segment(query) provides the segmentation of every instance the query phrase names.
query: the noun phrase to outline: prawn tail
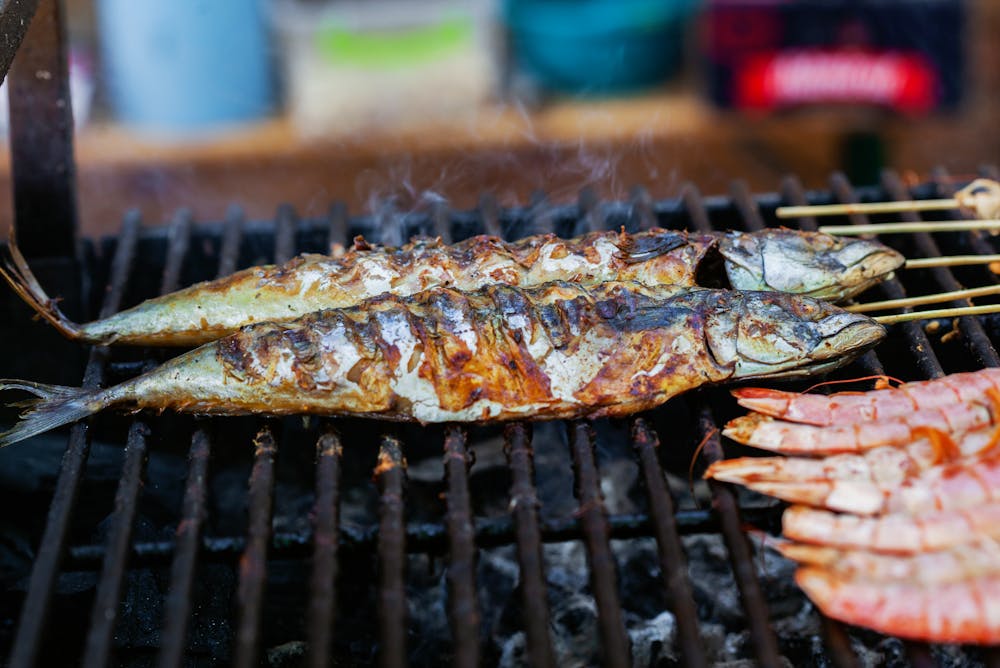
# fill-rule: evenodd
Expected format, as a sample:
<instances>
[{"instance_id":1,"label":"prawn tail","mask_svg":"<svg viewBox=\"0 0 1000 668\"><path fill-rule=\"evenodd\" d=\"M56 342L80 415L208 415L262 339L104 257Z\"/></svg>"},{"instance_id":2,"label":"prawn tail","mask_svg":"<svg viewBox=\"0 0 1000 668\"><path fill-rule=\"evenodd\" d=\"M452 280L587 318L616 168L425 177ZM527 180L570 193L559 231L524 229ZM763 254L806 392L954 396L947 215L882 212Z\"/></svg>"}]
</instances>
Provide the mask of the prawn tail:
<instances>
[{"instance_id":1,"label":"prawn tail","mask_svg":"<svg viewBox=\"0 0 1000 668\"><path fill-rule=\"evenodd\" d=\"M0 380L0 391L9 390L23 390L35 395L36 399L11 405L27 408L20 416L20 420L9 430L0 434L0 448L77 421L100 411L112 402L107 391L50 385L17 380Z\"/></svg>"},{"instance_id":2,"label":"prawn tail","mask_svg":"<svg viewBox=\"0 0 1000 668\"><path fill-rule=\"evenodd\" d=\"M0 266L0 275L21 298L35 311L37 315L50 323L62 334L72 340L78 340L83 337L78 325L67 318L57 306L57 301L48 296L32 272L26 260L21 253L17 245L13 231L7 241L7 255L4 259L4 266Z\"/></svg>"}]
</instances>

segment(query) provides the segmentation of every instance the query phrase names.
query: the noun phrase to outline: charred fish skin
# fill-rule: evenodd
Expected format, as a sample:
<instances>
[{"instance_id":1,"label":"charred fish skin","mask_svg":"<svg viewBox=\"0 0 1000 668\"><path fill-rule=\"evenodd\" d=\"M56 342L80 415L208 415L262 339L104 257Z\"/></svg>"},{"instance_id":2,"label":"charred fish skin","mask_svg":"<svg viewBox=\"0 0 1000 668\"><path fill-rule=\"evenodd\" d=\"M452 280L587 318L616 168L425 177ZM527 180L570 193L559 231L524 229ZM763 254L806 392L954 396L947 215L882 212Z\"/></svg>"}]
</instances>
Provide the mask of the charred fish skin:
<instances>
[{"instance_id":1,"label":"charred fish skin","mask_svg":"<svg viewBox=\"0 0 1000 668\"><path fill-rule=\"evenodd\" d=\"M281 266L252 267L225 278L202 283L145 302L105 319L78 326L67 320L45 294L14 245L10 246L12 262L2 274L9 284L45 318L69 338L92 343L162 346L193 346L220 338L249 323L268 321L289 321L316 310L347 307L386 292L406 296L433 287L449 287L471 292L491 283L529 287L559 280L591 285L607 281L635 281L648 285L706 286L805 292L834 301L853 296L902 264L902 257L879 243L865 240L846 240L789 230L765 230L753 233L695 234L655 228L641 233L595 232L565 241L548 233L509 243L494 237L480 236L449 246L432 239L419 240L398 249L367 246L362 240L341 258L304 254Z\"/></svg>"},{"instance_id":2,"label":"charred fish skin","mask_svg":"<svg viewBox=\"0 0 1000 668\"><path fill-rule=\"evenodd\" d=\"M827 303L780 294L607 283L590 288L563 282L527 289L494 284L472 294L439 287L408 297L383 295L355 307L316 312L291 323L261 323L177 357L157 369L115 387L93 393L10 381L0 387L26 389L43 398L24 420L0 438L2 446L113 405L213 414L308 414L365 416L394 421L488 423L509 420L624 416L658 406L679 393L699 386L747 378L792 376L843 364L884 338L884 328L865 316L847 313Z\"/></svg>"}]
</instances>

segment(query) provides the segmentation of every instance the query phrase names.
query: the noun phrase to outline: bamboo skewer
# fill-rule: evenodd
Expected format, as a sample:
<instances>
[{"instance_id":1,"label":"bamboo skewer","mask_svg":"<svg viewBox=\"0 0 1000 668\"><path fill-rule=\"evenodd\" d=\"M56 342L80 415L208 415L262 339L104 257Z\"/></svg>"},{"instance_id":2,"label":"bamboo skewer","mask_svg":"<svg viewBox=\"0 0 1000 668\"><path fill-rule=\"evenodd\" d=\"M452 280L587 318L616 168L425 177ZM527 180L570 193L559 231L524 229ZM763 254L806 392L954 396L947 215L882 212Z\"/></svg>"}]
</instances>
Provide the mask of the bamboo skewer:
<instances>
[{"instance_id":1,"label":"bamboo skewer","mask_svg":"<svg viewBox=\"0 0 1000 668\"><path fill-rule=\"evenodd\" d=\"M943 199L879 202L875 203L858 203L780 207L776 209L776 218L783 219L810 216L816 217L840 215L894 213L917 211L928 211L951 210L962 207L955 198Z\"/></svg>"},{"instance_id":2,"label":"bamboo skewer","mask_svg":"<svg viewBox=\"0 0 1000 668\"><path fill-rule=\"evenodd\" d=\"M924 258L919 258L907 260L904 265L904 269L920 269L940 267L965 266L987 264L991 264L995 262L1000 262L1000 254L989 254L985 255L969 255L947 256Z\"/></svg>"},{"instance_id":3,"label":"bamboo skewer","mask_svg":"<svg viewBox=\"0 0 1000 668\"><path fill-rule=\"evenodd\" d=\"M910 307L985 296L1000 294L1000 285L973 288L922 296L856 304L845 307L845 310L852 312L867 312Z\"/></svg>"},{"instance_id":4,"label":"bamboo skewer","mask_svg":"<svg viewBox=\"0 0 1000 668\"><path fill-rule=\"evenodd\" d=\"M925 200L895 201L868 203L852 203L821 205L779 207L776 211L776 216L781 219L798 217L913 212L963 209L973 212L977 219L991 219L1000 216L1000 183L987 179L977 179L957 192L953 198Z\"/></svg>"},{"instance_id":5,"label":"bamboo skewer","mask_svg":"<svg viewBox=\"0 0 1000 668\"><path fill-rule=\"evenodd\" d=\"M929 319L951 318L964 316L1000 313L1000 304L986 305L921 311L873 317L874 321L887 325L916 320Z\"/></svg>"},{"instance_id":6,"label":"bamboo skewer","mask_svg":"<svg viewBox=\"0 0 1000 668\"><path fill-rule=\"evenodd\" d=\"M1000 220L994 219L985 220L975 219L958 220L878 223L874 224L842 225L820 226L818 231L831 235L894 234L901 234L952 231L993 231L1000 230Z\"/></svg>"}]
</instances>

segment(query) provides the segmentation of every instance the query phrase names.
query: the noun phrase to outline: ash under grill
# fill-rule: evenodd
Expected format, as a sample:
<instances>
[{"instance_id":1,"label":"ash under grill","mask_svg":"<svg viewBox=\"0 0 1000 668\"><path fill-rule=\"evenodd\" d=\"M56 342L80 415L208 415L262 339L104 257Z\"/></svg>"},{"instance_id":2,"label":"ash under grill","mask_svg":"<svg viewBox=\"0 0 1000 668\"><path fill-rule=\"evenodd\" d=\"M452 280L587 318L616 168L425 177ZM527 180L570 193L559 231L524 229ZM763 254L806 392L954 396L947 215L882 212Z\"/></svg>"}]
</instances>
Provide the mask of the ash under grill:
<instances>
[{"instance_id":1,"label":"ash under grill","mask_svg":"<svg viewBox=\"0 0 1000 668\"><path fill-rule=\"evenodd\" d=\"M709 462L744 451L720 440L715 427L736 413L724 389L688 393L639 418L626 421L518 424L504 428L410 427L369 421L100 415L86 425L0 451L5 540L0 545L0 646L13 665L367 665L590 665L693 666L744 660L766 665L998 665L998 653L989 650L904 643L822 619L794 586L789 564L758 550L746 527L776 532L782 504L698 478ZM946 174L909 192L891 172L877 188L857 189L835 174L828 192L805 192L794 177L783 182L780 194L753 196L738 182L725 197L703 197L689 184L676 199L654 202L639 190L627 202L602 202L585 192L575 205L550 205L542 198L526 208L502 209L486 196L476 211L452 211L439 201L419 211L400 212L387 205L374 216L353 216L336 205L324 219L300 220L285 206L272 222L245 222L235 208L223 223L200 223L183 211L165 228L144 229L137 215L127 215L117 237L85 243L78 265L49 261L43 283L82 289L80 309L110 313L145 298L245 266L288 259L300 251L323 251L358 234L391 244L421 233L456 240L487 231L510 239L544 230L567 236L598 228L756 229L773 223L777 205L939 197L951 190ZM984 317L895 326L887 342L839 373L842 378L884 373L908 380L996 365L1000 319ZM4 292L8 318L0 334L11 352L2 374L71 383L110 384L165 359L160 351L93 349L84 364L75 345L61 340ZM998 281L990 271L975 267L910 272L878 288L887 299ZM908 256L996 252L994 239L973 232L888 239Z\"/></svg>"}]
</instances>

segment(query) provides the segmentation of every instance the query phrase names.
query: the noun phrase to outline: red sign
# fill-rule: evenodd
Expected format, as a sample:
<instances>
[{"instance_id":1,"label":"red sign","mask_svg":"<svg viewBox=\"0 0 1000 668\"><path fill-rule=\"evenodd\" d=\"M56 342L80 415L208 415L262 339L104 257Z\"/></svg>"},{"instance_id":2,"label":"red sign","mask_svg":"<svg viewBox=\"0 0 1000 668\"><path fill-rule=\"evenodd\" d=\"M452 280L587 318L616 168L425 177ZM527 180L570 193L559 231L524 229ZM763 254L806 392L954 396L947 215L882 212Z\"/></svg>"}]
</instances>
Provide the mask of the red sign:
<instances>
[{"instance_id":1,"label":"red sign","mask_svg":"<svg viewBox=\"0 0 1000 668\"><path fill-rule=\"evenodd\" d=\"M874 104L909 113L924 113L934 108L938 102L936 90L937 76L931 64L921 54L900 52L824 51L805 50L764 53L752 56L737 70L735 80L735 106L747 109L767 110L803 104L828 103Z\"/></svg>"}]
</instances>

